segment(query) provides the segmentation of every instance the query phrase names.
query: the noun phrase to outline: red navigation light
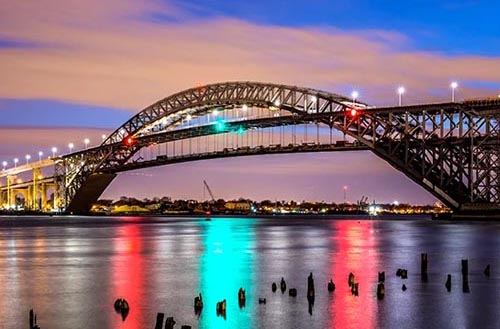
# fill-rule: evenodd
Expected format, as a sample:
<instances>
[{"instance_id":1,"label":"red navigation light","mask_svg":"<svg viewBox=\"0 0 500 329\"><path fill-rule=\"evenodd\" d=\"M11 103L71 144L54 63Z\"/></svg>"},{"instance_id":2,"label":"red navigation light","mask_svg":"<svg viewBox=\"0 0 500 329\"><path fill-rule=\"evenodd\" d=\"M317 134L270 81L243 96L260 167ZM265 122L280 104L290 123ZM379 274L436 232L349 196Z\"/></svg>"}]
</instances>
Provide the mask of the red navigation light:
<instances>
[{"instance_id":1,"label":"red navigation light","mask_svg":"<svg viewBox=\"0 0 500 329\"><path fill-rule=\"evenodd\" d=\"M356 117L358 115L358 111L354 108L350 110L350 113L351 117Z\"/></svg>"},{"instance_id":2,"label":"red navigation light","mask_svg":"<svg viewBox=\"0 0 500 329\"><path fill-rule=\"evenodd\" d=\"M131 136L127 137L124 141L125 145L128 146L133 146L131 145L135 144L135 139Z\"/></svg>"}]
</instances>

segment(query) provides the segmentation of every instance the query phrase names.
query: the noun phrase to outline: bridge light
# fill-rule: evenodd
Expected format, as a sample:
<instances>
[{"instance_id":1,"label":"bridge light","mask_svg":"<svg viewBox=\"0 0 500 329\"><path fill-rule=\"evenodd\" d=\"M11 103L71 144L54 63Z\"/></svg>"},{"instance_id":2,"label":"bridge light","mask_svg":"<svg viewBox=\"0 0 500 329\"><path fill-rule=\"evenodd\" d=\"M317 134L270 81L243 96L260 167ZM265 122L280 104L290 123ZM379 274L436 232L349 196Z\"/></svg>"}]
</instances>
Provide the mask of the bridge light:
<instances>
[{"instance_id":1,"label":"bridge light","mask_svg":"<svg viewBox=\"0 0 500 329\"><path fill-rule=\"evenodd\" d=\"M223 131L225 128L225 121L221 120L217 120L216 124L215 125L216 131L219 132Z\"/></svg>"},{"instance_id":2,"label":"bridge light","mask_svg":"<svg viewBox=\"0 0 500 329\"><path fill-rule=\"evenodd\" d=\"M73 143L69 143L68 146L70 154L71 153L73 148L74 148L74 144Z\"/></svg>"},{"instance_id":3,"label":"bridge light","mask_svg":"<svg viewBox=\"0 0 500 329\"><path fill-rule=\"evenodd\" d=\"M219 113L220 112L216 109L212 111L212 115L217 116Z\"/></svg>"},{"instance_id":4,"label":"bridge light","mask_svg":"<svg viewBox=\"0 0 500 329\"><path fill-rule=\"evenodd\" d=\"M57 150L57 148L56 147L52 147L51 152L52 150L52 157L55 157Z\"/></svg>"},{"instance_id":5,"label":"bridge light","mask_svg":"<svg viewBox=\"0 0 500 329\"><path fill-rule=\"evenodd\" d=\"M192 115L190 114L189 113L186 117L186 120L189 121L192 119Z\"/></svg>"},{"instance_id":6,"label":"bridge light","mask_svg":"<svg viewBox=\"0 0 500 329\"><path fill-rule=\"evenodd\" d=\"M402 96L405 92L405 88L404 86L400 86L397 91L398 93L399 99L399 103L398 101L399 106L402 106Z\"/></svg>"},{"instance_id":7,"label":"bridge light","mask_svg":"<svg viewBox=\"0 0 500 329\"><path fill-rule=\"evenodd\" d=\"M8 165L7 161L3 161L2 164L4 172L6 169L7 163Z\"/></svg>"},{"instance_id":8,"label":"bridge light","mask_svg":"<svg viewBox=\"0 0 500 329\"><path fill-rule=\"evenodd\" d=\"M90 140L87 138L84 139L85 149L89 148L88 147L89 142L90 144Z\"/></svg>"},{"instance_id":9,"label":"bridge light","mask_svg":"<svg viewBox=\"0 0 500 329\"><path fill-rule=\"evenodd\" d=\"M455 102L455 90L458 86L458 83L455 81L453 81L450 85L450 86L452 90L452 102Z\"/></svg>"},{"instance_id":10,"label":"bridge light","mask_svg":"<svg viewBox=\"0 0 500 329\"><path fill-rule=\"evenodd\" d=\"M317 100L317 97L315 96L311 96L311 100L314 104Z\"/></svg>"},{"instance_id":11,"label":"bridge light","mask_svg":"<svg viewBox=\"0 0 500 329\"><path fill-rule=\"evenodd\" d=\"M238 129L238 131L237 131L239 135L243 135L245 131L243 127L241 125Z\"/></svg>"},{"instance_id":12,"label":"bridge light","mask_svg":"<svg viewBox=\"0 0 500 329\"><path fill-rule=\"evenodd\" d=\"M358 113L357 109L353 108L350 110L350 116L353 118L357 116L358 114Z\"/></svg>"},{"instance_id":13,"label":"bridge light","mask_svg":"<svg viewBox=\"0 0 500 329\"><path fill-rule=\"evenodd\" d=\"M352 91L351 96L353 100L353 103L355 103L357 98L359 97L359 95L358 91Z\"/></svg>"},{"instance_id":14,"label":"bridge light","mask_svg":"<svg viewBox=\"0 0 500 329\"><path fill-rule=\"evenodd\" d=\"M245 113L248 109L248 106L246 104L242 106L242 109Z\"/></svg>"},{"instance_id":15,"label":"bridge light","mask_svg":"<svg viewBox=\"0 0 500 329\"><path fill-rule=\"evenodd\" d=\"M103 135L101 136L103 141L106 139L106 135L105 134L101 134Z\"/></svg>"},{"instance_id":16,"label":"bridge light","mask_svg":"<svg viewBox=\"0 0 500 329\"><path fill-rule=\"evenodd\" d=\"M133 136L128 136L124 141L125 145L129 147L135 144L136 141L135 140Z\"/></svg>"},{"instance_id":17,"label":"bridge light","mask_svg":"<svg viewBox=\"0 0 500 329\"><path fill-rule=\"evenodd\" d=\"M277 107L279 107L281 103L280 103L279 99L277 99L274 101L274 105Z\"/></svg>"},{"instance_id":18,"label":"bridge light","mask_svg":"<svg viewBox=\"0 0 500 329\"><path fill-rule=\"evenodd\" d=\"M28 164L30 159L31 159L31 157L28 153L25 157L26 160L26 164Z\"/></svg>"},{"instance_id":19,"label":"bridge light","mask_svg":"<svg viewBox=\"0 0 500 329\"><path fill-rule=\"evenodd\" d=\"M18 158L14 158L14 168L18 167L17 166L17 164L19 160Z\"/></svg>"},{"instance_id":20,"label":"bridge light","mask_svg":"<svg viewBox=\"0 0 500 329\"><path fill-rule=\"evenodd\" d=\"M38 152L39 160L40 162L43 155L43 152L41 151Z\"/></svg>"}]
</instances>

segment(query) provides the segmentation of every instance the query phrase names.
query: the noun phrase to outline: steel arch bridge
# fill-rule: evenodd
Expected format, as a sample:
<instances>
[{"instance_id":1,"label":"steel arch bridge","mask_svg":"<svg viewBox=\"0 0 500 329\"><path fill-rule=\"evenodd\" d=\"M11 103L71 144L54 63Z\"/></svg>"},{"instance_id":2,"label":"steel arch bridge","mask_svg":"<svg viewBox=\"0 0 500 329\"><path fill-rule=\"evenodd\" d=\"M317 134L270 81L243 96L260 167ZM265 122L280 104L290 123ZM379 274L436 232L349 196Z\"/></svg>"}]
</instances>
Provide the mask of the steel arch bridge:
<instances>
[{"instance_id":1,"label":"steel arch bridge","mask_svg":"<svg viewBox=\"0 0 500 329\"><path fill-rule=\"evenodd\" d=\"M97 147L63 156L56 163L55 178L62 201L61 208L71 213L86 213L119 172L172 163L221 157L276 153L334 151L367 149L386 161L456 211L500 211L500 99L378 108L372 107L340 95L301 87L255 82L229 82L208 85L186 90L167 97L149 106L127 121ZM140 152L157 147L156 157L144 158ZM332 141L332 130L347 136L348 140ZM309 140L307 129L311 125L316 128L316 141ZM302 133L298 142L296 133L300 128ZM160 151L161 145L165 145L164 155Z\"/></svg>"}]
</instances>

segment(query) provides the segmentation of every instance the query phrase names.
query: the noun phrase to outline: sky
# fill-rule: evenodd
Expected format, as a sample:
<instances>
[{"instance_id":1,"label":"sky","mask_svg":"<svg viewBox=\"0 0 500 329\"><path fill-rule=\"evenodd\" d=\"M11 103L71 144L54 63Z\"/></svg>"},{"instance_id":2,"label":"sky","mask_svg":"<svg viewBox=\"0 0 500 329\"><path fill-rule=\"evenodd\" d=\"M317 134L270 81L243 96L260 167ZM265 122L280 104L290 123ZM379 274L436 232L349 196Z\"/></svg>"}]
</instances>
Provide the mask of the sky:
<instances>
[{"instance_id":1,"label":"sky","mask_svg":"<svg viewBox=\"0 0 500 329\"><path fill-rule=\"evenodd\" d=\"M270 82L304 86L347 95L354 89L358 90L362 101L376 106L393 105L397 102L396 88L400 85L406 86L405 103L437 102L450 100L450 81L458 81L457 99L496 95L500 93L500 27L497 17L500 7L499 1L374 1L366 0L332 1L322 0L296 1L260 0L248 1L90 0L84 1L70 0L18 1L0 0L0 162L44 150L48 154L52 145L63 149L70 141L81 147L86 136L95 144L102 134L109 134L130 117L155 101L198 84L240 80ZM115 180L101 197L117 199L122 195L145 197L169 195L175 198L202 198L202 179L208 180L217 197L229 198L280 199L343 201L343 185L349 185L348 199L353 202L365 195L382 202L434 203L435 198L370 152L298 154L202 161L124 173Z\"/></svg>"}]
</instances>

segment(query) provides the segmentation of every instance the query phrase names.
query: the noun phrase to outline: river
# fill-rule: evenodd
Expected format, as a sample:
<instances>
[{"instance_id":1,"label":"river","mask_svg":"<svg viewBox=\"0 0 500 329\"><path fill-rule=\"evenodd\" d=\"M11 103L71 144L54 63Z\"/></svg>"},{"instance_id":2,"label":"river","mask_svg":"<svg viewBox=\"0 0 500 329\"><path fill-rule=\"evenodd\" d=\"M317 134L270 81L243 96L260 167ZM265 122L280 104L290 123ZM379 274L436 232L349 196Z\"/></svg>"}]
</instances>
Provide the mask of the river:
<instances>
[{"instance_id":1,"label":"river","mask_svg":"<svg viewBox=\"0 0 500 329\"><path fill-rule=\"evenodd\" d=\"M498 328L500 309L500 223L436 222L426 218L415 219L307 218L214 218L210 221L199 218L123 217L0 217L0 329L27 328L29 308L35 308L41 329L92 328L154 328L157 311L175 318L177 328L184 324L197 328L471 328ZM124 322L112 307L117 297L128 299L130 311ZM283 276L289 288L297 288L297 297L271 291L271 283L278 283ZM316 295L314 305L309 309L306 296L307 276L313 272ZM461 259L469 259L469 293L462 292ZM376 296L378 271L385 271L385 298L379 301ZM420 253L428 253L428 282L422 282L420 275ZM199 317L193 312L193 299L200 291L203 297L204 307ZM348 276L351 271L359 285L359 297L352 296L348 284ZM215 303L227 299L226 318L216 316ZM247 299L244 309L238 306L237 293L240 286L246 290ZM395 275L398 268L408 269L408 279L404 280ZM452 275L452 287L449 293L445 287L447 273ZM327 283L332 278L337 287L333 293L328 292ZM487 264L491 264L491 277L484 276L483 271ZM266 298L266 304L258 304L258 298ZM402 291L403 283L409 289Z\"/></svg>"}]
</instances>

